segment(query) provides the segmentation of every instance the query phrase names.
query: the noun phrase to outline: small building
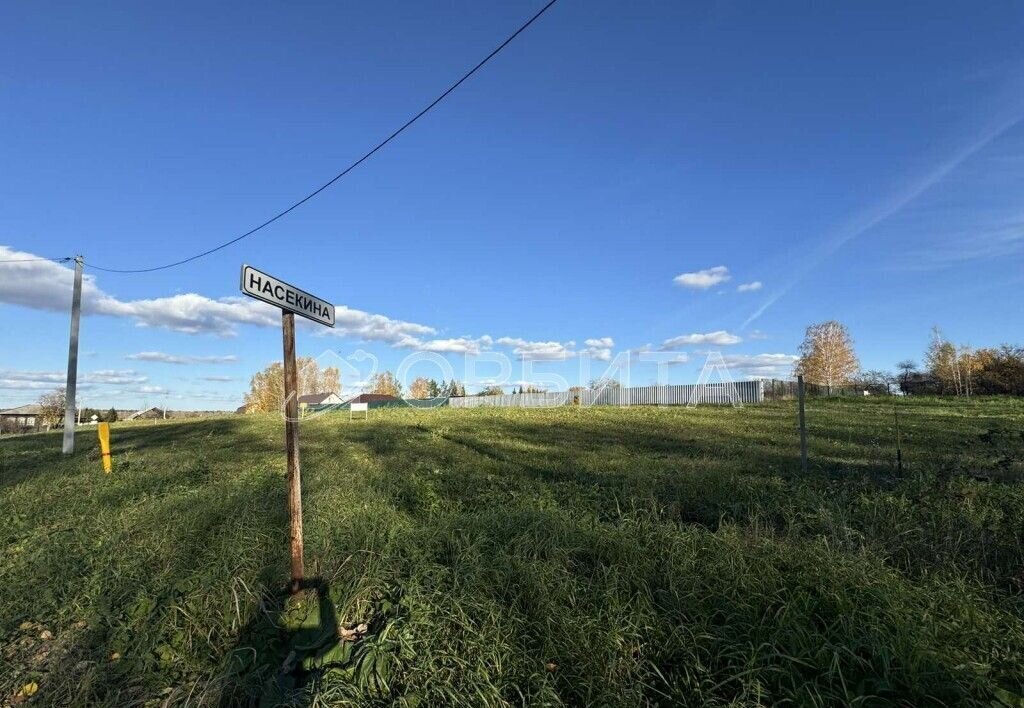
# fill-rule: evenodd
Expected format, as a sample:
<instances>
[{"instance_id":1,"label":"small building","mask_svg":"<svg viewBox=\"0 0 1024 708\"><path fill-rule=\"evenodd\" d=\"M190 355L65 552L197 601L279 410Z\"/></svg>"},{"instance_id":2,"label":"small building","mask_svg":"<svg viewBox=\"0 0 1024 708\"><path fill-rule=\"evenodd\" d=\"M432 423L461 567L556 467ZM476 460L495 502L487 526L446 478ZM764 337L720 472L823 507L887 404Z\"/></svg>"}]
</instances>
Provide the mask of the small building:
<instances>
[{"instance_id":1,"label":"small building","mask_svg":"<svg viewBox=\"0 0 1024 708\"><path fill-rule=\"evenodd\" d=\"M324 405L341 404L343 401L335 392L327 392L325 393L320 393L301 395L298 398L298 403L300 407L311 405Z\"/></svg>"},{"instance_id":2,"label":"small building","mask_svg":"<svg viewBox=\"0 0 1024 708\"><path fill-rule=\"evenodd\" d=\"M29 404L9 409L0 410L0 432L26 432L40 429L42 425L42 407L37 404Z\"/></svg>"}]
</instances>

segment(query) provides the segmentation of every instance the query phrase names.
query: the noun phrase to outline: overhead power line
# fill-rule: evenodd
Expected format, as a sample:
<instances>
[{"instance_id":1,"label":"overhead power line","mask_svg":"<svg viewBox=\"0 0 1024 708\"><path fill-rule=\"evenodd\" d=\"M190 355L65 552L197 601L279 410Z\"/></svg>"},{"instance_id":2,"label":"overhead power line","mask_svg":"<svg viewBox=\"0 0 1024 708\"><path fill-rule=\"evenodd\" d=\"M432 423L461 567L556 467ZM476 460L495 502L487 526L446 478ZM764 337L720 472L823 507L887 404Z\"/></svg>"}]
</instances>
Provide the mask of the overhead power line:
<instances>
[{"instance_id":1,"label":"overhead power line","mask_svg":"<svg viewBox=\"0 0 1024 708\"><path fill-rule=\"evenodd\" d=\"M101 267L90 263L86 266L96 270L114 273L145 273L168 269L182 265L214 253L251 236L277 221L315 197L351 172L401 134L434 108L485 65L554 5L559 0L551 0L485 57L430 103L374 147L329 180L302 198L257 226L242 234L211 248L183 259L153 267L124 269Z\"/></svg>"},{"instance_id":2,"label":"overhead power line","mask_svg":"<svg viewBox=\"0 0 1024 708\"><path fill-rule=\"evenodd\" d=\"M16 259L0 260L0 263L14 263L37 262L42 262L46 261L51 262L67 262L74 259L70 257L52 258L38 257L40 258Z\"/></svg>"}]
</instances>

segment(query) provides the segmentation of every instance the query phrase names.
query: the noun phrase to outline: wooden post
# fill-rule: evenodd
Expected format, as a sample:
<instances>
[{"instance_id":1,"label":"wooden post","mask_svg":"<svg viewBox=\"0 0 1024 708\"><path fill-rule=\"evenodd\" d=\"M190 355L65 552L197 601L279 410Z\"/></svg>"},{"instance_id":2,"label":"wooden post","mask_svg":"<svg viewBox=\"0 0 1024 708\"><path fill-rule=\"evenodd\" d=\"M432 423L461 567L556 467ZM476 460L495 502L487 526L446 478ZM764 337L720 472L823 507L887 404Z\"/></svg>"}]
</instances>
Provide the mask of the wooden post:
<instances>
[{"instance_id":1,"label":"wooden post","mask_svg":"<svg viewBox=\"0 0 1024 708\"><path fill-rule=\"evenodd\" d=\"M297 371L295 352L295 333L294 316L292 312L282 311L283 348L284 352L285 420L285 428L290 529L291 581L290 587L292 594L299 593L304 576L304 562L300 465L299 452L299 427L298 414Z\"/></svg>"},{"instance_id":2,"label":"wooden post","mask_svg":"<svg viewBox=\"0 0 1024 708\"><path fill-rule=\"evenodd\" d=\"M801 459L801 467L804 474L808 473L808 464L807 441L805 414L805 387L803 375L798 375L798 397L799 417L800 437Z\"/></svg>"}]
</instances>

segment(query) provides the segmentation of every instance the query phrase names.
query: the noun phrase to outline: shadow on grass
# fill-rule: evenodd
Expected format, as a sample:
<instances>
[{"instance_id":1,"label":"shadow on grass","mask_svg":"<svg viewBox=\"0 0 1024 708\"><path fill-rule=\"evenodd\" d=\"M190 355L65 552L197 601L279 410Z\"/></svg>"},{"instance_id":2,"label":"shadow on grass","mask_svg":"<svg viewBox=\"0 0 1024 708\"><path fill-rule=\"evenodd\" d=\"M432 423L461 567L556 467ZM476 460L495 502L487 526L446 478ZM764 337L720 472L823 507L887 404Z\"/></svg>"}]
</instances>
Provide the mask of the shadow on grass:
<instances>
[{"instance_id":1,"label":"shadow on grass","mask_svg":"<svg viewBox=\"0 0 1024 708\"><path fill-rule=\"evenodd\" d=\"M299 595L292 597L285 588L262 602L258 612L240 633L236 645L227 656L224 684L219 701L220 706L310 706L317 679L334 665L343 663L342 636L328 582L321 578L310 578L301 582Z\"/></svg>"}]
</instances>

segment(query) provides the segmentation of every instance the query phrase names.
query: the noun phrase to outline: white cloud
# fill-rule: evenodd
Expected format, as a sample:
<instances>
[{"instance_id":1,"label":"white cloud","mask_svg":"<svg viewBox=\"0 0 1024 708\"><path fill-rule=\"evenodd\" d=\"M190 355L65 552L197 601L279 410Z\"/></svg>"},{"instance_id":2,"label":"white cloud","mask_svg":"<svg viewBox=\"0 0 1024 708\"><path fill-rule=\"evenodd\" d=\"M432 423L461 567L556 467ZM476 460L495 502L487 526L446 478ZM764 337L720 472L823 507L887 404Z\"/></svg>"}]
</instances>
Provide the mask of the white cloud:
<instances>
[{"instance_id":1,"label":"white cloud","mask_svg":"<svg viewBox=\"0 0 1024 708\"><path fill-rule=\"evenodd\" d=\"M52 390L61 384L58 382L48 382L33 380L27 380L19 378L0 375L0 389L9 390Z\"/></svg>"},{"instance_id":2,"label":"white cloud","mask_svg":"<svg viewBox=\"0 0 1024 708\"><path fill-rule=\"evenodd\" d=\"M121 300L101 290L90 273L83 277L82 313L127 318L141 327L161 328L188 334L212 334L224 337L235 336L239 325L277 327L281 323L278 309L256 300L235 296L214 299L193 293L138 300ZM336 328L316 327L315 332L323 336L349 337L370 342L380 342L395 347L442 353L476 354L491 347L495 341L490 336L443 338L430 338L438 332L434 327L396 319L336 304ZM74 270L60 264L45 260L26 263L0 263L0 302L38 309L65 312L69 309ZM552 360L576 357L575 342L542 342L506 337L497 342L515 348L515 353L525 359ZM228 358L177 355L160 352L139 352L128 357L134 360L177 364L232 363ZM587 340L585 352L597 359L611 358L612 339L605 337ZM0 246L0 260L38 258L33 254Z\"/></svg>"},{"instance_id":3,"label":"white cloud","mask_svg":"<svg viewBox=\"0 0 1024 708\"><path fill-rule=\"evenodd\" d=\"M551 361L564 360L580 356L586 356L601 361L610 361L612 357L612 349L614 345L614 339L610 337L589 338L584 341L584 348L577 349L576 341L571 340L566 342L550 341L532 341L516 337L502 337L496 340L497 345L511 347L515 355L524 360Z\"/></svg>"},{"instance_id":4,"label":"white cloud","mask_svg":"<svg viewBox=\"0 0 1024 708\"><path fill-rule=\"evenodd\" d=\"M513 353L522 359L533 360L563 360L576 356L575 345L574 341L563 343L555 341L530 341L520 338L502 337L497 340L498 345L513 347Z\"/></svg>"},{"instance_id":5,"label":"white cloud","mask_svg":"<svg viewBox=\"0 0 1024 708\"><path fill-rule=\"evenodd\" d=\"M84 374L80 380L87 383L110 384L139 384L148 381L148 377L144 376L133 370L98 370Z\"/></svg>"},{"instance_id":6,"label":"white cloud","mask_svg":"<svg viewBox=\"0 0 1024 708\"><path fill-rule=\"evenodd\" d=\"M614 340L610 337L604 337L600 338L593 338L584 340L585 348L579 353L599 361L610 361L612 357L612 350L614 346Z\"/></svg>"},{"instance_id":7,"label":"white cloud","mask_svg":"<svg viewBox=\"0 0 1024 708\"><path fill-rule=\"evenodd\" d=\"M682 335L665 340L661 346L662 351L672 350L681 346L692 345L709 345L724 346L737 344L741 342L743 338L724 330L720 330L706 333L698 333Z\"/></svg>"},{"instance_id":8,"label":"white cloud","mask_svg":"<svg viewBox=\"0 0 1024 708\"><path fill-rule=\"evenodd\" d=\"M492 343L491 337L485 335L479 338L465 337L442 339L419 340L418 338L410 337L395 346L411 348L418 350L437 353L476 354L485 349L489 348Z\"/></svg>"},{"instance_id":9,"label":"white cloud","mask_svg":"<svg viewBox=\"0 0 1024 708\"><path fill-rule=\"evenodd\" d=\"M336 305L336 327L332 329L317 328L323 334L345 337L353 337L366 341L374 341L402 347L404 342L410 338L433 334L437 331L433 327L389 318L383 315L369 313L342 305Z\"/></svg>"},{"instance_id":10,"label":"white cloud","mask_svg":"<svg viewBox=\"0 0 1024 708\"><path fill-rule=\"evenodd\" d=\"M675 284L686 288L704 290L732 279L727 266L717 266L712 268L677 275L673 280Z\"/></svg>"},{"instance_id":11,"label":"white cloud","mask_svg":"<svg viewBox=\"0 0 1024 708\"><path fill-rule=\"evenodd\" d=\"M749 292L756 291L760 290L763 286L762 281L753 281L749 283L740 284L737 288L737 292Z\"/></svg>"},{"instance_id":12,"label":"white cloud","mask_svg":"<svg viewBox=\"0 0 1024 708\"><path fill-rule=\"evenodd\" d=\"M82 309L85 315L102 315L127 318L142 327L162 328L189 334L211 333L220 336L235 336L238 325L246 324L266 327L279 326L280 312L274 307L252 299L235 296L215 299L193 293L189 293L151 299L121 300L102 291L91 274L83 276ZM48 260L34 262L0 263L0 302L38 309L62 312L68 310L72 295L73 269ZM352 337L368 341L378 341L394 345L408 337L433 334L435 330L428 326L394 319L340 305L336 305L336 329L325 331L336 336ZM0 260L39 258L33 254L0 246Z\"/></svg>"},{"instance_id":13,"label":"white cloud","mask_svg":"<svg viewBox=\"0 0 1024 708\"><path fill-rule=\"evenodd\" d=\"M631 357L631 366L647 363L664 364L675 365L687 363L691 360L690 354L683 351L671 351L671 348L661 349L656 349L651 344L647 344L630 351Z\"/></svg>"},{"instance_id":14,"label":"white cloud","mask_svg":"<svg viewBox=\"0 0 1024 708\"><path fill-rule=\"evenodd\" d=\"M30 371L0 370L0 389L21 390L50 390L66 385L66 372L60 371ZM144 376L133 370L99 370L81 374L78 378L78 387L84 389L92 388L96 385L114 385L141 384L148 381L148 377Z\"/></svg>"},{"instance_id":15,"label":"white cloud","mask_svg":"<svg viewBox=\"0 0 1024 708\"><path fill-rule=\"evenodd\" d=\"M238 377L213 375L211 376L207 376L199 377L199 380L203 381L212 382L229 382L238 380Z\"/></svg>"},{"instance_id":16,"label":"white cloud","mask_svg":"<svg viewBox=\"0 0 1024 708\"><path fill-rule=\"evenodd\" d=\"M200 364L204 363L215 364L225 364L234 363L239 360L237 356L233 355L215 356L174 355L161 352L139 352L125 356L130 360L176 364Z\"/></svg>"},{"instance_id":17,"label":"white cloud","mask_svg":"<svg viewBox=\"0 0 1024 708\"><path fill-rule=\"evenodd\" d=\"M795 355L765 353L756 355L724 355L723 359L728 367L737 371L745 376L767 378L788 378L792 373L793 365L799 357Z\"/></svg>"}]
</instances>

